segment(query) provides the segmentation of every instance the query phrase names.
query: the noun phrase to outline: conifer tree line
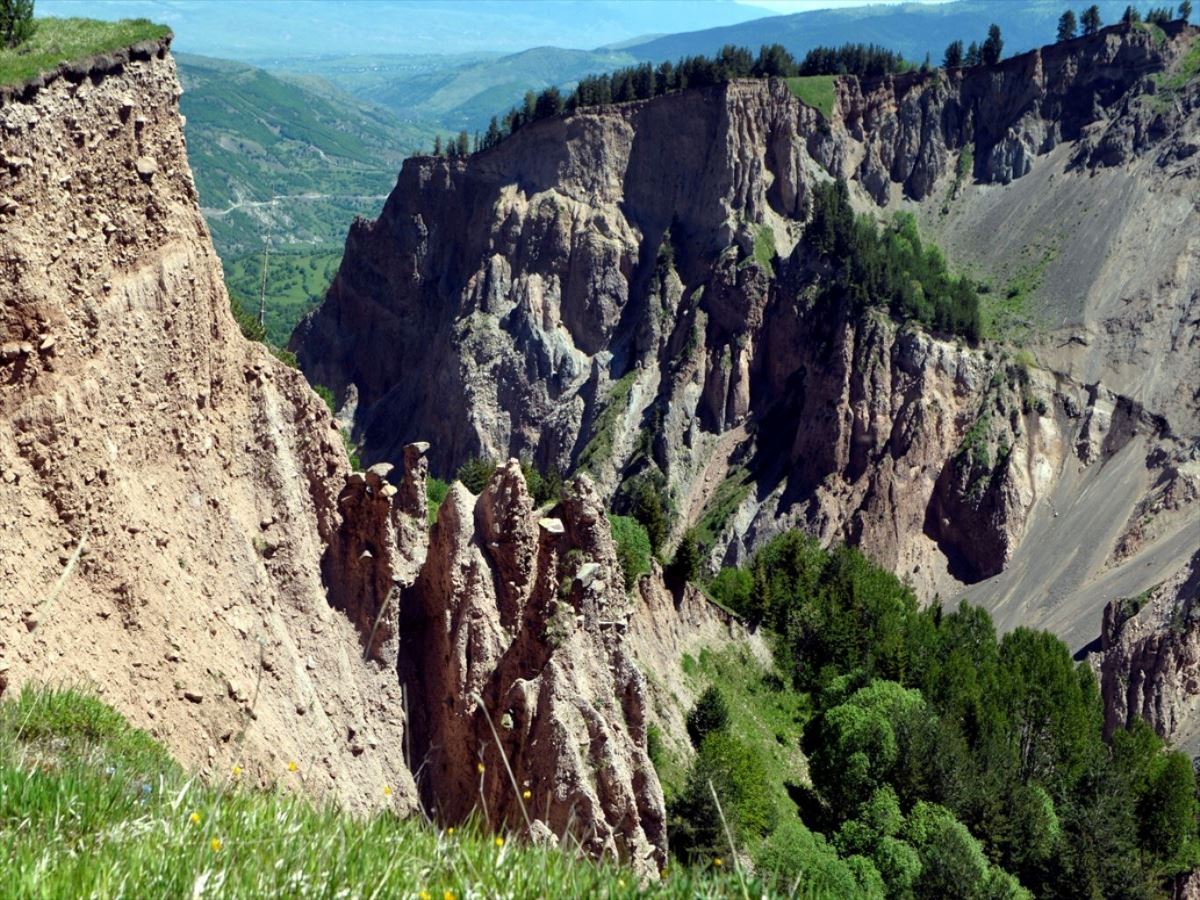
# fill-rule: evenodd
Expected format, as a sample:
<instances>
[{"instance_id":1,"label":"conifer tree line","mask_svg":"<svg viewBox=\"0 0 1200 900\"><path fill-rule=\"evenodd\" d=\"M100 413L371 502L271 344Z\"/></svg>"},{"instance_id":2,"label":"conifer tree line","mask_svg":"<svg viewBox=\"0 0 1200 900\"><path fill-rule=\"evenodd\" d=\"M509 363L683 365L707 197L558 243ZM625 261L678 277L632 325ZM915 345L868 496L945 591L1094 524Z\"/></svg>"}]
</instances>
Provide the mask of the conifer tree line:
<instances>
[{"instance_id":1,"label":"conifer tree line","mask_svg":"<svg viewBox=\"0 0 1200 900\"><path fill-rule=\"evenodd\" d=\"M798 77L817 75L851 75L873 77L912 70L917 67L900 53L875 44L848 43L838 47L819 46L812 49L799 61L781 44L763 45L756 56L747 48L726 44L714 57L695 55L654 65L648 62L600 75L583 76L569 96L553 85L538 93L527 91L522 102L500 117L493 117L484 133L475 132L473 139L464 131L443 143L441 136L435 137L434 154L460 157L491 148L527 124L578 108L648 99L678 90L724 83L737 78ZM1003 57L1004 43L1000 27L992 22L984 39L967 44L955 39L944 49L943 68L997 64ZM1098 5L1092 4L1077 14L1071 9L1064 10L1057 27L1057 41L1097 34L1103 25ZM1162 25L1174 18L1188 22L1192 11L1192 0L1181 0L1173 13L1169 6L1153 7L1145 14L1146 23ZM1122 22L1129 26L1144 21L1141 12L1131 3L1123 13ZM22 0L0 0L1 5Z\"/></svg>"},{"instance_id":2,"label":"conifer tree line","mask_svg":"<svg viewBox=\"0 0 1200 900\"><path fill-rule=\"evenodd\" d=\"M553 86L538 93L528 91L519 105L512 107L503 117L493 117L485 133L475 136L473 151L490 149L525 125L560 113L586 107L648 99L675 91L729 82L734 79L823 75L853 75L871 77L911 70L916 67L899 53L875 44L848 44L838 47L814 47L799 61L781 44L762 46L756 56L748 48L726 45L713 58L701 55L685 57L674 63L666 61L656 66L646 63L620 69L606 75L583 76L569 97ZM446 145L438 137L435 141L435 155L468 155Z\"/></svg>"}]
</instances>

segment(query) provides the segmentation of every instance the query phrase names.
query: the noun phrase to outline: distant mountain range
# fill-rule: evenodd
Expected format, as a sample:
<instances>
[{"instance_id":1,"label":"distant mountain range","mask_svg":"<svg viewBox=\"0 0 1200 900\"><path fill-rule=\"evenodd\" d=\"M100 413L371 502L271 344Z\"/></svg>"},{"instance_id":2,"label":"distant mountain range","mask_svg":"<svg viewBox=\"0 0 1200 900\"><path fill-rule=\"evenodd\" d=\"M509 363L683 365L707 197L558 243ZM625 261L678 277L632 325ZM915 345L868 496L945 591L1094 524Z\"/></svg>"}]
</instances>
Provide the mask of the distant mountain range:
<instances>
[{"instance_id":1,"label":"distant mountain range","mask_svg":"<svg viewBox=\"0 0 1200 900\"><path fill-rule=\"evenodd\" d=\"M780 43L797 56L818 45L837 45L849 42L877 43L899 51L914 61L922 61L928 52L936 65L940 61L946 45L956 39L982 41L991 22L1001 25L1007 53L1022 52L1053 41L1058 20L1065 9L1071 8L1078 14L1091 3L1056 0L959 0L943 4L919 3L852 6L757 19L733 25L667 35L622 47L624 51L642 61L674 60L683 55L712 54L727 44L742 45L755 49L764 44ZM1103 21L1110 24L1120 18L1129 0L1098 0ZM1133 3L1144 12L1153 3Z\"/></svg>"}]
</instances>

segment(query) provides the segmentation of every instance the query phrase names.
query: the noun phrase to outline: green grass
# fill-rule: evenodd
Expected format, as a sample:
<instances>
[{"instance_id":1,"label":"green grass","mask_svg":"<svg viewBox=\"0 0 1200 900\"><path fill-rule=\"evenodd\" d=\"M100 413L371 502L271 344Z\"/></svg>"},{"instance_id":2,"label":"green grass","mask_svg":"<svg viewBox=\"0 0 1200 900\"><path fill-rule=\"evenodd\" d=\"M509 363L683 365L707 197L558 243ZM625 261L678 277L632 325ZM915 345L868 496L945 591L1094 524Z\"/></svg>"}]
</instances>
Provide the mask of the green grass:
<instances>
[{"instance_id":1,"label":"green grass","mask_svg":"<svg viewBox=\"0 0 1200 900\"><path fill-rule=\"evenodd\" d=\"M706 505L694 530L703 552L706 556L731 517L749 493L753 486L750 474L744 467L734 467L717 487Z\"/></svg>"},{"instance_id":2,"label":"green grass","mask_svg":"<svg viewBox=\"0 0 1200 900\"><path fill-rule=\"evenodd\" d=\"M745 646L733 646L719 652L703 649L698 659L685 667L697 695L710 685L718 685L728 705L730 714L729 731L750 745L761 749L769 783L781 811L795 816L795 806L788 793L786 784L808 784L807 763L801 748L802 730L813 712L807 695L792 691L788 682L764 668Z\"/></svg>"},{"instance_id":3,"label":"green grass","mask_svg":"<svg viewBox=\"0 0 1200 900\"><path fill-rule=\"evenodd\" d=\"M281 791L243 788L233 774L212 782L186 776L152 740L101 703L79 692L29 688L0 705L0 840L5 898L264 896L393 897L631 897L643 895L632 872L614 864L588 862L556 847L531 847L513 836L501 843L474 823L452 831L385 813L360 819ZM736 877L679 868L644 894L667 897L718 897L743 895Z\"/></svg>"},{"instance_id":4,"label":"green grass","mask_svg":"<svg viewBox=\"0 0 1200 900\"><path fill-rule=\"evenodd\" d=\"M803 103L818 110L827 121L832 119L835 96L834 88L835 76L829 75L814 75L816 76L792 77L786 79L787 86L793 95Z\"/></svg>"},{"instance_id":5,"label":"green grass","mask_svg":"<svg viewBox=\"0 0 1200 900\"><path fill-rule=\"evenodd\" d=\"M170 28L141 19L104 22L82 18L38 18L36 22L36 29L30 40L16 48L0 50L0 85L21 83L39 74L53 69L61 63L121 49L144 40L158 39L170 34Z\"/></svg>"},{"instance_id":6,"label":"green grass","mask_svg":"<svg viewBox=\"0 0 1200 900\"><path fill-rule=\"evenodd\" d=\"M428 523L431 527L437 522L438 512L449 491L449 484L443 480L428 475L427 480L427 509Z\"/></svg>"},{"instance_id":7,"label":"green grass","mask_svg":"<svg viewBox=\"0 0 1200 900\"><path fill-rule=\"evenodd\" d=\"M596 419L592 432L592 436L580 454L577 466L579 470L595 473L611 458L617 427L621 417L628 408L632 388L637 376L636 371L631 371L612 385L606 405Z\"/></svg>"},{"instance_id":8,"label":"green grass","mask_svg":"<svg viewBox=\"0 0 1200 900\"><path fill-rule=\"evenodd\" d=\"M983 334L989 338L1002 341L1019 342L1027 338L1036 327L1033 312L1033 297L1042 286L1048 267L1059 255L1058 240L1054 240L1040 248L1029 246L1022 251L1023 255L1035 257L1020 267L1001 292L994 291L979 294Z\"/></svg>"},{"instance_id":9,"label":"green grass","mask_svg":"<svg viewBox=\"0 0 1200 900\"><path fill-rule=\"evenodd\" d=\"M737 265L739 269L744 268L752 262L772 277L774 276L774 261L777 255L774 231L768 224L762 224L755 231L752 255Z\"/></svg>"},{"instance_id":10,"label":"green grass","mask_svg":"<svg viewBox=\"0 0 1200 900\"><path fill-rule=\"evenodd\" d=\"M1150 76L1156 87L1156 93L1149 100L1151 107L1157 112L1164 112L1170 107L1178 93L1200 74L1200 41L1193 38L1189 47L1170 71L1156 73Z\"/></svg>"}]
</instances>

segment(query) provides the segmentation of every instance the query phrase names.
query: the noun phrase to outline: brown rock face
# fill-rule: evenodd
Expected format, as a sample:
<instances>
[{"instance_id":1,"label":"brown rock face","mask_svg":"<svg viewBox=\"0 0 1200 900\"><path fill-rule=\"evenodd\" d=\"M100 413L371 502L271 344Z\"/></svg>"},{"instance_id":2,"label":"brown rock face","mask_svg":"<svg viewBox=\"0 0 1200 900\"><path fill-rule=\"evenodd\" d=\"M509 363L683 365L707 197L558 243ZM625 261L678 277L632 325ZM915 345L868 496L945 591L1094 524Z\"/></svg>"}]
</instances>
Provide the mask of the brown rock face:
<instances>
[{"instance_id":1,"label":"brown rock face","mask_svg":"<svg viewBox=\"0 0 1200 900\"><path fill-rule=\"evenodd\" d=\"M1100 663L1101 685L1106 711L1106 733L1130 724L1141 715L1162 737L1194 753L1200 743L1197 713L1200 708L1200 566L1200 550L1196 551L1188 563L1145 594L1110 602L1105 609ZM1200 524L1194 529L1200 541Z\"/></svg>"},{"instance_id":2,"label":"brown rock face","mask_svg":"<svg viewBox=\"0 0 1200 900\"><path fill-rule=\"evenodd\" d=\"M361 659L354 622L330 606L320 578L322 556L342 525L336 495L349 466L328 414L297 373L242 339L231 316L220 268L199 213L176 105L179 88L165 42L106 58L0 99L0 309L0 661L11 690L28 681L86 684L159 739L185 764L221 775L238 763L250 777L331 795L358 809L391 803L402 812L415 808L416 790L404 763L402 701L393 672Z\"/></svg>"},{"instance_id":3,"label":"brown rock face","mask_svg":"<svg viewBox=\"0 0 1200 900\"><path fill-rule=\"evenodd\" d=\"M586 478L573 482L559 508L548 518L536 519L518 462L513 460L499 470L478 499L456 482L440 509L421 576L403 596L400 624L402 638L400 671L412 713L412 763L424 801L442 820L455 822L480 809L491 823L538 833L546 826L558 835L572 833L590 854L615 854L646 874L655 874L666 861L663 795L646 750L644 681L622 639L631 612L600 498Z\"/></svg>"}]
</instances>

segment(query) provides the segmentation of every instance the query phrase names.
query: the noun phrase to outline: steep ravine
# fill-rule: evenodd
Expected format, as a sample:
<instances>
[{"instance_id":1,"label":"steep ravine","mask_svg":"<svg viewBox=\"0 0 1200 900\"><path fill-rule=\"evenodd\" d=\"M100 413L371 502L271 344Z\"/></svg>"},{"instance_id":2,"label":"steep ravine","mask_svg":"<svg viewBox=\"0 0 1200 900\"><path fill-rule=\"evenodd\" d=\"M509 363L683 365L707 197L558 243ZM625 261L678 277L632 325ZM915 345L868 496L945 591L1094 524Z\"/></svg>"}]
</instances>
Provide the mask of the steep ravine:
<instances>
[{"instance_id":1,"label":"steep ravine","mask_svg":"<svg viewBox=\"0 0 1200 900\"><path fill-rule=\"evenodd\" d=\"M78 684L96 692L202 775L329 796L354 809L426 810L452 823L476 810L538 838L573 831L591 852L620 856L652 878L665 862L664 799L646 752L645 683L623 638L631 613L601 502L586 479L574 483L560 510L535 512L518 466L503 468L479 500L455 487L431 535L427 522L425 443L408 446L392 481L388 465L353 473L331 414L301 376L240 335L196 198L177 106L180 90L166 41L75 63L0 98L0 574L0 694L29 683ZM524 805L508 780L503 752L530 798Z\"/></svg>"},{"instance_id":2,"label":"steep ravine","mask_svg":"<svg viewBox=\"0 0 1200 900\"><path fill-rule=\"evenodd\" d=\"M369 460L394 460L410 439L431 440L431 468L444 477L470 455L528 455L542 467L587 470L618 508L642 477L660 481L677 516L674 535L697 521L715 536L712 565L739 560L780 530L798 525L828 541L848 540L907 578L928 598L968 596L992 609L1002 626L1051 626L1078 651L1097 639L1105 602L1148 587L1153 572L1182 564L1196 540L1200 448L1200 352L1200 274L1195 203L1200 96L1196 80L1171 80L1198 30L1171 24L1161 42L1151 30L1119 26L984 67L864 80L839 78L831 118L799 102L780 79L739 82L555 117L527 126L492 150L461 160L410 158L379 219L352 227L342 267L322 307L300 326L292 341L311 380L332 387ZM821 274L804 236L812 184L835 176L847 179L859 209L886 215L907 208L961 266L990 281L998 309L1015 296L1024 344L967 345L874 315L846 318L812 303Z\"/></svg>"},{"instance_id":3,"label":"steep ravine","mask_svg":"<svg viewBox=\"0 0 1200 900\"><path fill-rule=\"evenodd\" d=\"M1194 180L1195 85L1165 99L1151 95L1153 74L1171 69L1196 32L1174 26L1162 47L1148 31L1118 27L986 67L870 80L840 79L832 120L796 100L779 79L735 83L543 120L466 162L418 156L407 162L379 220L353 227L342 268L323 305L293 337L306 373L335 390L369 457L391 461L410 438L431 438L433 470L446 475L470 455L528 455L544 467L587 468L616 503L640 477L661 476L678 517L676 533L705 516L717 536L713 562L738 560L778 530L798 524L827 539L854 541L929 593L954 594L1005 569L1023 541L1029 519L1074 465L1100 469L1135 433L1145 437L1146 467L1186 474L1200 428L1195 399L1177 390L1196 370L1194 354L1176 353L1152 374L1103 361L1129 356L1102 335L1074 338L1103 309L1103 335L1117 336L1136 320L1143 354L1163 340L1180 349L1195 339L1195 243L1178 240L1195 214L1184 209L1161 246L1178 279L1154 316L1117 299L1129 282L1096 278L1104 269L1064 258L1044 275L1049 284L1075 269L1069 313L1025 354L994 346L973 349L876 319L853 320L811 305L816 275L803 233L811 185L834 174L851 180L863 209L915 209L929 232L957 243L963 262L994 273L997 291L1011 273L982 249L996 238L996 208L1025 181L1070 199L1117 168L1147 191L1185 197ZM1012 219L1013 258L1047 228L1111 243L1165 224L1151 217L1165 200L1157 196L1084 230L1058 213L1039 223ZM1142 491L1107 514L1132 522ZM954 188L963 149L972 149L973 171ZM1175 535L1184 517L1168 515L1159 533ZM765 265L755 245L774 246L775 258ZM1116 552L1114 534L1098 565Z\"/></svg>"}]
</instances>

